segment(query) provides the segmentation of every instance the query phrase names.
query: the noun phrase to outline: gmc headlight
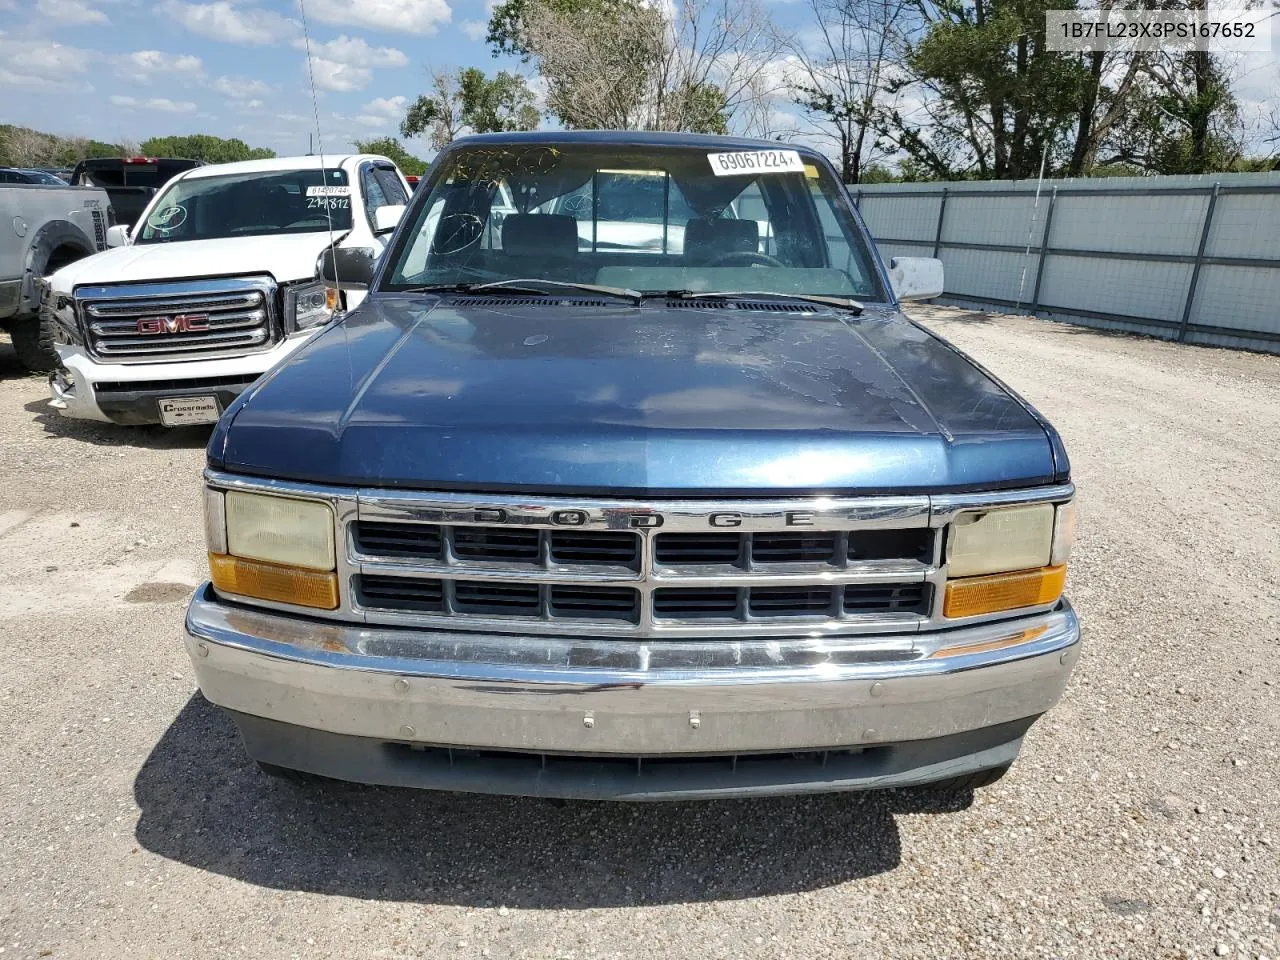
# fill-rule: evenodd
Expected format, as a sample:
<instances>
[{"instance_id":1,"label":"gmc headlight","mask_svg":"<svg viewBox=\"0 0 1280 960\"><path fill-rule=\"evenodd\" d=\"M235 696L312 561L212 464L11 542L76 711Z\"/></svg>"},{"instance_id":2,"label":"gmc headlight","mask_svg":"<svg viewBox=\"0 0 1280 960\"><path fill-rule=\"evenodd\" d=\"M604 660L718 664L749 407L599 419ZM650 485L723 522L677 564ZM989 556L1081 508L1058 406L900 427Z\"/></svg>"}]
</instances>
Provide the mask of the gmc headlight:
<instances>
[{"instance_id":1,"label":"gmc headlight","mask_svg":"<svg viewBox=\"0 0 1280 960\"><path fill-rule=\"evenodd\" d=\"M321 325L332 319L338 302L338 290L326 286L323 282L310 282L293 285L285 290L285 315L286 327L289 331L306 329Z\"/></svg>"},{"instance_id":2,"label":"gmc headlight","mask_svg":"<svg viewBox=\"0 0 1280 960\"><path fill-rule=\"evenodd\" d=\"M290 497L235 491L207 490L206 495L206 527L213 584L216 590L236 595L323 609L334 609L338 606L333 510L327 503Z\"/></svg>"},{"instance_id":3,"label":"gmc headlight","mask_svg":"<svg viewBox=\"0 0 1280 960\"><path fill-rule=\"evenodd\" d=\"M954 619L1056 602L1062 593L1075 527L1075 503L1058 504L1040 503L960 513L952 524L946 550L948 577L943 614Z\"/></svg>"}]
</instances>

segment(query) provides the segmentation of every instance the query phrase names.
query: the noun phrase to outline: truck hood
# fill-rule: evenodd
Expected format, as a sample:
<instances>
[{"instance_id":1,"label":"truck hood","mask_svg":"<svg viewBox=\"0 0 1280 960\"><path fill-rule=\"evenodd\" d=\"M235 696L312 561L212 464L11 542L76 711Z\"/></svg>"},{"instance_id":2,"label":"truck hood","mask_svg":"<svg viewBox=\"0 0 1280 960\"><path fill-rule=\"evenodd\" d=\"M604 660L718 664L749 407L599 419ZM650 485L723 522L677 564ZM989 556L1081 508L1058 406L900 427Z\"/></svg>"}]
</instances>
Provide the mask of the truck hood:
<instances>
[{"instance_id":1,"label":"truck hood","mask_svg":"<svg viewBox=\"0 0 1280 960\"><path fill-rule=\"evenodd\" d=\"M317 258L330 240L327 232L289 235L271 235L147 244L114 248L74 262L58 271L52 278L53 289L69 294L77 285L157 280L177 280L203 277L270 273L279 283L314 277Z\"/></svg>"},{"instance_id":2,"label":"truck hood","mask_svg":"<svg viewBox=\"0 0 1280 960\"><path fill-rule=\"evenodd\" d=\"M377 296L314 339L242 396L218 425L209 445L211 466L236 472L325 483L449 490L600 494L742 494L907 492L980 489L1049 483L1066 477L1056 437L1033 410L952 348L895 312L793 314L767 309L563 305L514 297L509 305L425 296Z\"/></svg>"}]
</instances>

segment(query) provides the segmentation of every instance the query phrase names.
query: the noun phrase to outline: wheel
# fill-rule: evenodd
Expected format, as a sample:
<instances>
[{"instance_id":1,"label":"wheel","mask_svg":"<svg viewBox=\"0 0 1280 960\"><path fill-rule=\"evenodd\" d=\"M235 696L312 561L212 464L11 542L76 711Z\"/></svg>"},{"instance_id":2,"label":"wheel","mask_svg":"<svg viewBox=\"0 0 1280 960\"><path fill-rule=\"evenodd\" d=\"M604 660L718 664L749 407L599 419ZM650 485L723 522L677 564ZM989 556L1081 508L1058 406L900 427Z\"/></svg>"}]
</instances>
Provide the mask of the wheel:
<instances>
[{"instance_id":1,"label":"wheel","mask_svg":"<svg viewBox=\"0 0 1280 960\"><path fill-rule=\"evenodd\" d=\"M49 372L57 366L58 357L53 345L51 324L38 314L15 318L9 322L8 328L18 360L31 372Z\"/></svg>"},{"instance_id":2,"label":"wheel","mask_svg":"<svg viewBox=\"0 0 1280 960\"><path fill-rule=\"evenodd\" d=\"M261 772L273 778L295 784L309 784L314 783L321 779L315 775L302 771L280 766L262 761L256 761Z\"/></svg>"},{"instance_id":3,"label":"wheel","mask_svg":"<svg viewBox=\"0 0 1280 960\"><path fill-rule=\"evenodd\" d=\"M1000 780L1011 768L1011 763L961 776L938 781L925 785L925 789L943 791L955 791L979 789L993 784Z\"/></svg>"}]
</instances>

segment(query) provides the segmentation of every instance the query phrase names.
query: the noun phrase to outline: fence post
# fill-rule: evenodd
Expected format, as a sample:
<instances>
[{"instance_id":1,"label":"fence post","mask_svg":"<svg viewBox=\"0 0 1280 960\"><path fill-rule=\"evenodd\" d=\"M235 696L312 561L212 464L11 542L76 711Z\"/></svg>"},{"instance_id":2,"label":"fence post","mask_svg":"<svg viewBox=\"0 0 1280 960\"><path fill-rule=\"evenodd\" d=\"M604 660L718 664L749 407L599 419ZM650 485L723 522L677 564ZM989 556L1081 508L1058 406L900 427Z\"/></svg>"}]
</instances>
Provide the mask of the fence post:
<instances>
[{"instance_id":1,"label":"fence post","mask_svg":"<svg viewBox=\"0 0 1280 960\"><path fill-rule=\"evenodd\" d=\"M1036 275L1034 283L1033 296L1030 307L1032 314L1038 309L1041 286L1050 238L1050 234L1058 189L1056 184L1052 189L1049 200L1043 232Z\"/></svg>"},{"instance_id":2,"label":"fence post","mask_svg":"<svg viewBox=\"0 0 1280 960\"><path fill-rule=\"evenodd\" d=\"M938 258L940 247L948 195L948 188L944 187L942 191L938 218L933 249L933 258Z\"/></svg>"},{"instance_id":3,"label":"fence post","mask_svg":"<svg viewBox=\"0 0 1280 960\"><path fill-rule=\"evenodd\" d=\"M858 190L855 194L854 202L855 208L860 211L860 204L862 197L862 191Z\"/></svg>"},{"instance_id":4,"label":"fence post","mask_svg":"<svg viewBox=\"0 0 1280 960\"><path fill-rule=\"evenodd\" d=\"M1176 337L1179 342L1184 340L1189 324L1200 272L1220 188L1220 183L1215 183L1209 197L1195 261L1189 283L1180 325Z\"/></svg>"}]
</instances>

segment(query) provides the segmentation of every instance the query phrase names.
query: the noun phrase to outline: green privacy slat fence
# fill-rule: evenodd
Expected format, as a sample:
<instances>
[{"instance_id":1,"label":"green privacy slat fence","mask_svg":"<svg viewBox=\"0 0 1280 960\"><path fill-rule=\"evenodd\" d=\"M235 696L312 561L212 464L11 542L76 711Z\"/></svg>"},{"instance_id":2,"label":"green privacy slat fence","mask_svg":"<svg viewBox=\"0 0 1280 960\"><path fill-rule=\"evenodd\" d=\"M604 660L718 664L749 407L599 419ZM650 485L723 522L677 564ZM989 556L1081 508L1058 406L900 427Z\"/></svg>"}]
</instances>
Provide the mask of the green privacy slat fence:
<instances>
[{"instance_id":1,"label":"green privacy slat fence","mask_svg":"<svg viewBox=\"0 0 1280 960\"><path fill-rule=\"evenodd\" d=\"M849 188L884 256L938 256L946 265L946 293L942 301L1032 313L1101 328L1133 331L1190 342L1280 353L1280 173L1182 177L864 185Z\"/></svg>"}]
</instances>

